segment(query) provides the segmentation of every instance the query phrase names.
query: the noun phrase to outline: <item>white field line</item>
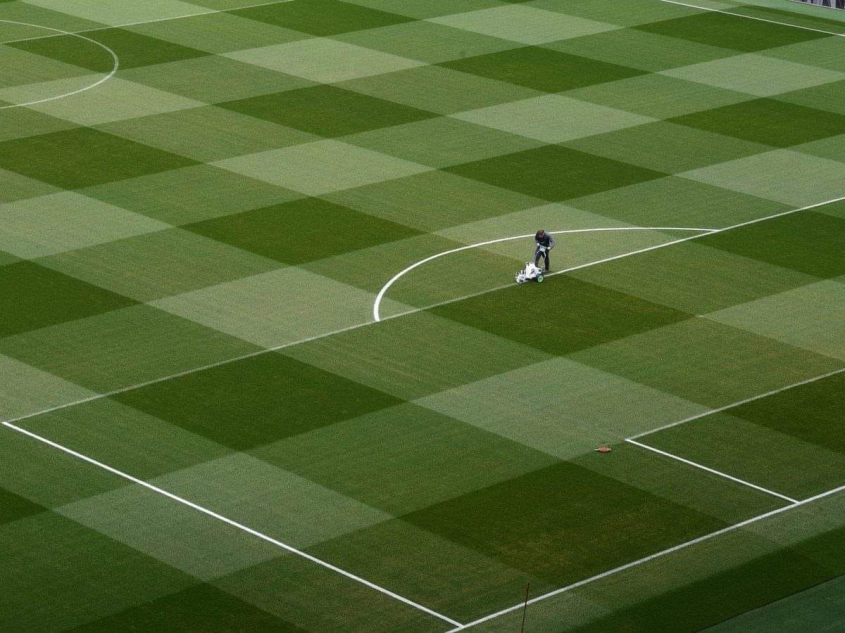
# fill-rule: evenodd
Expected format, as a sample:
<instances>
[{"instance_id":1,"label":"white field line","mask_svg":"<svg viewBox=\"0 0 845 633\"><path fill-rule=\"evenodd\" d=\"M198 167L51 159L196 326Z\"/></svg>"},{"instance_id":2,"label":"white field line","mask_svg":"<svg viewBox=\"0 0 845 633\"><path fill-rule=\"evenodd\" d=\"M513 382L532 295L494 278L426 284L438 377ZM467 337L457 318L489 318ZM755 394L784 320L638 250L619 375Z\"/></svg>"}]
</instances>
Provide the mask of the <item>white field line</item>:
<instances>
[{"instance_id":1,"label":"white field line","mask_svg":"<svg viewBox=\"0 0 845 633\"><path fill-rule=\"evenodd\" d=\"M539 596L529 600L527 604L531 605L595 582L695 545L748 526L771 517L814 502L841 492L845 490L845 486L839 487L783 507L768 512L674 546L574 583ZM452 633L468 629L512 612L518 611L526 605L524 601L513 606L452 629L447 633Z\"/></svg>"},{"instance_id":2,"label":"white field line","mask_svg":"<svg viewBox=\"0 0 845 633\"><path fill-rule=\"evenodd\" d=\"M380 316L380 305L387 291L400 279L408 273L425 264L445 256L464 251L483 247L513 240L531 238L534 234L523 235L500 238L464 246L438 253L415 263L398 273L385 284L379 292L375 300L373 308L373 317L376 322L382 320ZM610 227L608 228L597 228L548 231L548 233L556 235L561 234L568 234L598 232L629 231L679 231L712 232L716 229L671 227ZM590 265L594 265L599 262L591 262Z\"/></svg>"},{"instance_id":3,"label":"white field line","mask_svg":"<svg viewBox=\"0 0 845 633\"><path fill-rule=\"evenodd\" d=\"M454 626L462 626L459 622L347 571L251 528L170 492L62 445L8 422L3 422L3 426L22 434L65 453L170 499L228 525L343 576L414 608L437 618Z\"/></svg>"},{"instance_id":4,"label":"white field line","mask_svg":"<svg viewBox=\"0 0 845 633\"><path fill-rule=\"evenodd\" d=\"M845 195L837 198L774 214L717 229L698 229L700 233L689 237L681 238L651 247L644 248L550 273L546 277L572 272L616 260L664 248L685 242L755 224L824 206L845 200ZM494 287L481 291L393 315L386 318L394 318L445 305L511 287L513 283ZM434 258L447 254L479 246L472 245L467 247L445 252L426 259L407 268L399 276ZM375 317L381 300L388 287L394 283L397 277L393 278L378 294L373 312ZM502 241L506 240L515 238L503 238ZM677 228L673 230L686 230ZM525 237L534 237L531 235Z\"/></svg>"},{"instance_id":5,"label":"white field line","mask_svg":"<svg viewBox=\"0 0 845 633\"><path fill-rule=\"evenodd\" d=\"M71 32L63 32L58 35L39 36L1 42L0 45L10 44L59 37L63 34L66 35L74 35L112 29L117 29L129 27L170 21L223 13L292 2L295 0L276 0L272 1L227 9L211 10L190 14L155 19L115 25L107 25ZM39 25L27 25L30 26L41 26Z\"/></svg>"},{"instance_id":6,"label":"white field line","mask_svg":"<svg viewBox=\"0 0 845 633\"><path fill-rule=\"evenodd\" d=\"M841 37L845 36L845 33L833 32L769 19L741 14L721 9L716 9L678 1L679 0L661 0L662 2L675 5L733 16L736 17L785 26L798 29L816 32L828 35Z\"/></svg>"},{"instance_id":7,"label":"white field line","mask_svg":"<svg viewBox=\"0 0 845 633\"><path fill-rule=\"evenodd\" d=\"M683 463L756 490L772 496L777 497L792 504L797 504L798 500L792 498L725 473L679 456L627 438L626 442L657 454Z\"/></svg>"},{"instance_id":8,"label":"white field line","mask_svg":"<svg viewBox=\"0 0 845 633\"><path fill-rule=\"evenodd\" d=\"M111 48L93 39L77 33L65 31L59 29L23 22L8 20L0 20L0 23L7 23L48 30L60 34L46 37L72 36L94 44L109 53L113 61L113 67L106 75L94 83L80 89L74 91L51 97L33 101L0 106L0 110L5 109L23 107L39 104L65 98L91 90L110 80L118 72L120 64L118 56Z\"/></svg>"},{"instance_id":9,"label":"white field line","mask_svg":"<svg viewBox=\"0 0 845 633\"><path fill-rule=\"evenodd\" d=\"M632 436L626 439L627 441L634 440L671 428L710 416L716 414L762 399L779 394L788 390L809 384L840 374L845 373L845 368L841 368L816 376L761 394L757 395L714 409L697 414Z\"/></svg>"}]
</instances>

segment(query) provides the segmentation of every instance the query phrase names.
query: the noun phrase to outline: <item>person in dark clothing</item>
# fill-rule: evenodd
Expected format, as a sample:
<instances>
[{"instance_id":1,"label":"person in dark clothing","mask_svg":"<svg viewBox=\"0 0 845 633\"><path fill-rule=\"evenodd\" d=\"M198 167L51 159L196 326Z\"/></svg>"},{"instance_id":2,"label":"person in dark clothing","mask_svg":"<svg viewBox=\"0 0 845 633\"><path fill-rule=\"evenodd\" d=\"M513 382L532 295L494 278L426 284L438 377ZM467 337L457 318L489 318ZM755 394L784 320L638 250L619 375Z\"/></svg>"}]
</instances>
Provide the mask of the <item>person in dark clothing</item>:
<instances>
[{"instance_id":1,"label":"person in dark clothing","mask_svg":"<svg viewBox=\"0 0 845 633\"><path fill-rule=\"evenodd\" d=\"M544 268L547 273L550 269L549 251L555 246L555 240L553 236L542 229L535 234L535 242L536 244L534 265L539 267L540 258L544 258Z\"/></svg>"}]
</instances>

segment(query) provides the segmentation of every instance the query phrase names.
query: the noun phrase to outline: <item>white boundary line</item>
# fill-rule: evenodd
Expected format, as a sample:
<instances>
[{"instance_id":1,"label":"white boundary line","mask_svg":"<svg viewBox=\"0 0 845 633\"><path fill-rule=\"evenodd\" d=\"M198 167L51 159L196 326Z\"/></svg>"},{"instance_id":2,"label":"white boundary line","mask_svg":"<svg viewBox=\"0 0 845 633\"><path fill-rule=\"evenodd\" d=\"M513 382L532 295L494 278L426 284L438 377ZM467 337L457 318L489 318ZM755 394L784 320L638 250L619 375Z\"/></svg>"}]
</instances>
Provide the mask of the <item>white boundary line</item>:
<instances>
[{"instance_id":1,"label":"white boundary line","mask_svg":"<svg viewBox=\"0 0 845 633\"><path fill-rule=\"evenodd\" d=\"M387 596L457 627L462 627L461 623L411 600L305 552L264 534L168 491L126 473L69 448L8 422L2 422L3 426L111 473L224 523L273 545L341 575Z\"/></svg>"},{"instance_id":2,"label":"white boundary line","mask_svg":"<svg viewBox=\"0 0 845 633\"><path fill-rule=\"evenodd\" d=\"M672 459L740 484L772 496L777 497L792 504L798 504L798 500L792 498L733 476L676 455L636 441L631 439L625 439L626 442L668 458Z\"/></svg>"},{"instance_id":3,"label":"white boundary line","mask_svg":"<svg viewBox=\"0 0 845 633\"><path fill-rule=\"evenodd\" d=\"M129 27L204 16L243 10L292 2L295 0L277 0L227 9L212 10L196 13L142 21L113 25L107 25L71 32L63 32L64 34L73 35L112 29L119 29ZM0 42L1 45L59 37L61 35L47 35Z\"/></svg>"},{"instance_id":4,"label":"white boundary line","mask_svg":"<svg viewBox=\"0 0 845 633\"><path fill-rule=\"evenodd\" d=\"M758 522L771 517L814 502L841 492L845 490L845 485L817 495L754 517L669 548L558 589L549 592L529 600L527 604L531 605L595 582L668 555ZM452 633L470 628L523 608L525 601L513 606L452 629L447 633Z\"/></svg>"},{"instance_id":5,"label":"white boundary line","mask_svg":"<svg viewBox=\"0 0 845 633\"><path fill-rule=\"evenodd\" d=\"M845 373L845 368L841 368L791 384L765 393L753 396L731 404L688 417L681 420L664 425L657 428L634 435L625 439L630 440L634 440L671 428L732 409L740 406L784 392L788 390L809 384L840 374Z\"/></svg>"},{"instance_id":6,"label":"white boundary line","mask_svg":"<svg viewBox=\"0 0 845 633\"><path fill-rule=\"evenodd\" d=\"M794 24L767 19L759 17L740 14L721 9L710 8L678 1L679 0L661 0L661 2L705 11L718 13L746 19L764 22L793 28L821 33L832 36L845 37L845 32L841 33L828 31Z\"/></svg>"},{"instance_id":7,"label":"white boundary line","mask_svg":"<svg viewBox=\"0 0 845 633\"><path fill-rule=\"evenodd\" d=\"M415 263L398 273L385 284L377 295L373 308L373 319L377 322L381 321L380 312L380 305L387 291L400 279L406 274L423 265L437 259L451 254L509 241L534 237L534 234L523 235L500 238L464 246L438 253ZM717 231L716 229L675 227L609 227L605 228L598 228L546 231L553 235L598 232L631 231L692 231L702 233L712 233ZM571 268L564 271L560 271L546 275L550 276L564 272L568 272L576 268ZM590 262L589 266L611 260L606 259L595 262ZM616 257L628 256L642 251L631 252ZM468 298L475 295L461 297L461 299ZM500 289L508 286L502 286L495 289ZM669 245L665 243L659 246ZM486 289L485 293L491 291Z\"/></svg>"},{"instance_id":8,"label":"white boundary line","mask_svg":"<svg viewBox=\"0 0 845 633\"><path fill-rule=\"evenodd\" d=\"M113 67L106 75L94 83L83 88L74 91L51 97L23 103L0 106L0 110L14 108L24 107L48 102L69 97L91 90L112 79L119 69L120 63L118 55L111 48L93 39L77 33L65 31L51 27L10 20L0 20L1 23L15 24L34 28L38 28L52 31L59 34L45 37L71 36L92 43L106 51L111 55L113 62ZM44 39L42 38L31 38L34 39Z\"/></svg>"}]
</instances>

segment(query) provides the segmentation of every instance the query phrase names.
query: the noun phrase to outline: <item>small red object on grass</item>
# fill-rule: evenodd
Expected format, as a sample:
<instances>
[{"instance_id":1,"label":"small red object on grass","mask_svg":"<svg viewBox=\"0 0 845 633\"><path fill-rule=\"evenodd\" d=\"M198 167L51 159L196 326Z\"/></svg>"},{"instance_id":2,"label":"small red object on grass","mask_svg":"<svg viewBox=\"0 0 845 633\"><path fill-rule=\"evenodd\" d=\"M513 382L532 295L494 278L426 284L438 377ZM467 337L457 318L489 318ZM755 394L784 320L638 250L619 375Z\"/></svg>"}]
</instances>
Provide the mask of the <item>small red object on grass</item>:
<instances>
[{"instance_id":1,"label":"small red object on grass","mask_svg":"<svg viewBox=\"0 0 845 633\"><path fill-rule=\"evenodd\" d=\"M603 445L596 449L595 448L595 452L604 453L602 454L611 452L612 449L607 446Z\"/></svg>"}]
</instances>

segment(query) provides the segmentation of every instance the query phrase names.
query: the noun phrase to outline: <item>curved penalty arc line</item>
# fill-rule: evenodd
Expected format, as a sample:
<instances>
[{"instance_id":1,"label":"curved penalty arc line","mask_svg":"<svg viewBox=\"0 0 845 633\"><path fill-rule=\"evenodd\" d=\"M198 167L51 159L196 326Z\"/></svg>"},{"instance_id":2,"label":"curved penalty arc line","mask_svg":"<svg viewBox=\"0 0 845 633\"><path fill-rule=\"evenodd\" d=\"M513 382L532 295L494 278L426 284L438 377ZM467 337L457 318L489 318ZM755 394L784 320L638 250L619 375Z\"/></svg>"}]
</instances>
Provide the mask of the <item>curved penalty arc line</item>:
<instances>
[{"instance_id":1,"label":"curved penalty arc line","mask_svg":"<svg viewBox=\"0 0 845 633\"><path fill-rule=\"evenodd\" d=\"M464 251L509 241L521 239L533 238L535 234L513 236L495 239L456 248L438 253L415 263L396 274L383 286L376 297L373 308L373 318L375 322L381 322L380 310L381 304L387 292L397 281L410 272L423 265L445 256ZM551 231L547 232L554 235L561 234L625 231L679 231L705 233L717 232L717 229L680 227L608 227L604 228L575 229Z\"/></svg>"},{"instance_id":2,"label":"curved penalty arc line","mask_svg":"<svg viewBox=\"0 0 845 633\"><path fill-rule=\"evenodd\" d=\"M106 75L95 82L89 85L74 91L54 96L23 103L18 103L0 106L0 110L14 108L25 107L70 97L95 88L112 79L118 71L120 66L120 61L116 52L104 44L84 35L51 27L19 21L0 19L0 23L14 24L22 26L47 30L62 35L74 37L91 43L105 50L111 57L113 61L113 67Z\"/></svg>"}]
</instances>

